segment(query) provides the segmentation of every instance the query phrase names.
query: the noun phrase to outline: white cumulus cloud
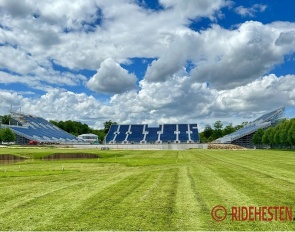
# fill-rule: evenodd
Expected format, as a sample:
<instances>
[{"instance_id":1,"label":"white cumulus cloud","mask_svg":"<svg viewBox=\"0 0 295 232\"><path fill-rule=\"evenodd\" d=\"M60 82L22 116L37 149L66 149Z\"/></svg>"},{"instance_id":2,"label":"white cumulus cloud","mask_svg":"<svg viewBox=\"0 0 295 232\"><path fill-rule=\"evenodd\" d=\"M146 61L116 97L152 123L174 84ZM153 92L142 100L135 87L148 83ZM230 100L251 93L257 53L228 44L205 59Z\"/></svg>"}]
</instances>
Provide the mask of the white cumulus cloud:
<instances>
[{"instance_id":1,"label":"white cumulus cloud","mask_svg":"<svg viewBox=\"0 0 295 232\"><path fill-rule=\"evenodd\" d=\"M235 8L235 12L243 17L249 16L250 17L254 17L256 13L263 12L266 10L267 6L268 5L258 4L254 4L254 5L248 8L244 7L245 6L240 6Z\"/></svg>"},{"instance_id":2,"label":"white cumulus cloud","mask_svg":"<svg viewBox=\"0 0 295 232\"><path fill-rule=\"evenodd\" d=\"M137 79L135 75L133 74L128 73L128 71L123 68L116 62L112 59L108 58L101 63L100 67L97 71L97 73L93 76L91 78L86 84L88 88L94 91L102 93L109 93L113 94L118 93L122 93L132 89L136 88L136 83Z\"/></svg>"}]
</instances>

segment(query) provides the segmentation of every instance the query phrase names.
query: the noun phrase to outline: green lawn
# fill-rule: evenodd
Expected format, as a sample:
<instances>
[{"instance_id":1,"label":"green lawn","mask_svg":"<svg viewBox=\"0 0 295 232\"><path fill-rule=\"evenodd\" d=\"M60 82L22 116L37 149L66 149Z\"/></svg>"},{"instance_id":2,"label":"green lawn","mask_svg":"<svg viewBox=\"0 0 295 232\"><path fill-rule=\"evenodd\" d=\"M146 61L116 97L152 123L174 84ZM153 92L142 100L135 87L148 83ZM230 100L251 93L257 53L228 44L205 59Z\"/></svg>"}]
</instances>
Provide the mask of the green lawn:
<instances>
[{"instance_id":1,"label":"green lawn","mask_svg":"<svg viewBox=\"0 0 295 232\"><path fill-rule=\"evenodd\" d=\"M115 151L59 149L29 149L0 148L0 154L13 154L29 158L28 160L19 163L0 165L0 230L158 230L295 230L295 221L273 221L269 222L253 221L232 221L230 213L223 222L215 222L211 217L211 209L218 204L224 206L229 212L232 206L286 206L294 208L293 217L295 217L295 151L247 150L236 151L222 150L153 151ZM91 159L46 161L38 158L54 153L71 153L96 153L100 158Z\"/></svg>"}]
</instances>

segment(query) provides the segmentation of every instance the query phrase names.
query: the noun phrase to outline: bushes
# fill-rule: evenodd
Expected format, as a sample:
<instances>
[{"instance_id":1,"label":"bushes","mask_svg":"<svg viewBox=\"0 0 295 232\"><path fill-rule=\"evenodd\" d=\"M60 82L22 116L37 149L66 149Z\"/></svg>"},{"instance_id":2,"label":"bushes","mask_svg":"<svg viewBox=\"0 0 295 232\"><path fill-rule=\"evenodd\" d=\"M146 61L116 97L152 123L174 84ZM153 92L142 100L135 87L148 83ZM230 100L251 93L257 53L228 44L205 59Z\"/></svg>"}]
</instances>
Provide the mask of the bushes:
<instances>
[{"instance_id":1,"label":"bushes","mask_svg":"<svg viewBox=\"0 0 295 232\"><path fill-rule=\"evenodd\" d=\"M15 141L16 138L14 133L10 130L12 129L6 128L5 129L1 129L0 132L0 140L4 142L11 142Z\"/></svg>"},{"instance_id":2,"label":"bushes","mask_svg":"<svg viewBox=\"0 0 295 232\"><path fill-rule=\"evenodd\" d=\"M223 125L221 121L219 120L214 123L214 128L212 128L208 123L205 127L203 132L199 133L200 137L200 139L202 143L211 142L221 137L234 132L242 128L248 124L247 122L244 122L240 125L238 125L234 127L231 123L228 125L223 129Z\"/></svg>"},{"instance_id":3,"label":"bushes","mask_svg":"<svg viewBox=\"0 0 295 232\"><path fill-rule=\"evenodd\" d=\"M264 134L264 130L260 128L254 135L252 139L252 142L255 144L262 144L262 138Z\"/></svg>"},{"instance_id":4,"label":"bushes","mask_svg":"<svg viewBox=\"0 0 295 232\"><path fill-rule=\"evenodd\" d=\"M272 147L274 146L279 147L287 147L294 146L295 144L295 118L293 118L289 120L285 119L274 127L270 127L266 130L259 129L254 135L252 139L252 142L257 145L263 144L264 145L268 145Z\"/></svg>"}]
</instances>

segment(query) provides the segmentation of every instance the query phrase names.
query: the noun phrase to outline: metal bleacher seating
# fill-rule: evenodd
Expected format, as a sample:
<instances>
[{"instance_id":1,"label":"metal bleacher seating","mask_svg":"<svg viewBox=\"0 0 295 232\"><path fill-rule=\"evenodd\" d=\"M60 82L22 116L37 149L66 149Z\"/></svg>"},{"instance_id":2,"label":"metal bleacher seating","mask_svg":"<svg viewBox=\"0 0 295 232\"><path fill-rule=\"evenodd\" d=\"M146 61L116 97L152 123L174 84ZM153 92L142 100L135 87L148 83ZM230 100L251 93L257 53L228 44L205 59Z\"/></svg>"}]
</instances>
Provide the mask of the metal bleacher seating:
<instances>
[{"instance_id":1,"label":"metal bleacher seating","mask_svg":"<svg viewBox=\"0 0 295 232\"><path fill-rule=\"evenodd\" d=\"M144 128L144 125L131 125L131 132L128 137L128 141L130 141L132 143L138 143L142 141L143 141L144 136L143 132Z\"/></svg>"},{"instance_id":2,"label":"metal bleacher seating","mask_svg":"<svg viewBox=\"0 0 295 232\"><path fill-rule=\"evenodd\" d=\"M115 125L111 125L111 126L108 133L107 134L105 139L107 139L105 140L110 142L115 140L114 139L114 138L116 134L115 133L117 132L118 126L117 124L113 124Z\"/></svg>"},{"instance_id":3,"label":"metal bleacher seating","mask_svg":"<svg viewBox=\"0 0 295 232\"><path fill-rule=\"evenodd\" d=\"M222 143L232 143L232 142L254 133L259 129L265 129L269 127L274 123L279 120L282 115L284 111L285 107L283 107L263 115L255 120L244 127L234 132L224 136L216 140L215 142ZM250 141L247 142L250 143Z\"/></svg>"},{"instance_id":4,"label":"metal bleacher seating","mask_svg":"<svg viewBox=\"0 0 295 232\"><path fill-rule=\"evenodd\" d=\"M136 125L132 124L130 125L112 125L105 139L105 143L109 144L116 143L122 144L143 143L199 143L199 138L197 124L164 124L157 127L150 127L145 124L140 124Z\"/></svg>"},{"instance_id":5,"label":"metal bleacher seating","mask_svg":"<svg viewBox=\"0 0 295 232\"><path fill-rule=\"evenodd\" d=\"M176 124L164 124L163 127L163 132L160 137L160 140L162 140L162 142L171 142L176 141Z\"/></svg>"},{"instance_id":6,"label":"metal bleacher seating","mask_svg":"<svg viewBox=\"0 0 295 232\"><path fill-rule=\"evenodd\" d=\"M146 125L145 132L144 132L146 135L143 141L145 141L153 143L157 142L159 137L159 133L160 133L162 129L162 125L161 125L158 127L148 127L148 125Z\"/></svg>"},{"instance_id":7,"label":"metal bleacher seating","mask_svg":"<svg viewBox=\"0 0 295 232\"><path fill-rule=\"evenodd\" d=\"M43 118L25 114L15 113L11 114L11 115L15 123L12 125L7 125L16 135L22 138L22 141L30 140L34 140L43 143L78 143L83 142L78 139L73 135L66 132L57 127Z\"/></svg>"},{"instance_id":8,"label":"metal bleacher seating","mask_svg":"<svg viewBox=\"0 0 295 232\"><path fill-rule=\"evenodd\" d=\"M125 141L126 135L127 137L127 132L129 128L129 125L119 125L119 129L120 128L118 133L116 137L116 141L121 142Z\"/></svg>"},{"instance_id":9,"label":"metal bleacher seating","mask_svg":"<svg viewBox=\"0 0 295 232\"><path fill-rule=\"evenodd\" d=\"M195 140L199 140L198 131L197 124L191 124L189 125L191 133L190 140L195 141Z\"/></svg>"},{"instance_id":10,"label":"metal bleacher seating","mask_svg":"<svg viewBox=\"0 0 295 232\"><path fill-rule=\"evenodd\" d=\"M179 124L178 127L178 129L180 132L178 136L178 140L181 142L184 142L189 141L188 133L187 132L189 128L189 124Z\"/></svg>"},{"instance_id":11,"label":"metal bleacher seating","mask_svg":"<svg viewBox=\"0 0 295 232\"><path fill-rule=\"evenodd\" d=\"M259 129L261 128L263 129L269 127L271 124L271 122L264 122L262 123L252 123L243 128L225 136L219 139L221 143L231 143L231 142L240 138L244 136L255 132Z\"/></svg>"}]
</instances>

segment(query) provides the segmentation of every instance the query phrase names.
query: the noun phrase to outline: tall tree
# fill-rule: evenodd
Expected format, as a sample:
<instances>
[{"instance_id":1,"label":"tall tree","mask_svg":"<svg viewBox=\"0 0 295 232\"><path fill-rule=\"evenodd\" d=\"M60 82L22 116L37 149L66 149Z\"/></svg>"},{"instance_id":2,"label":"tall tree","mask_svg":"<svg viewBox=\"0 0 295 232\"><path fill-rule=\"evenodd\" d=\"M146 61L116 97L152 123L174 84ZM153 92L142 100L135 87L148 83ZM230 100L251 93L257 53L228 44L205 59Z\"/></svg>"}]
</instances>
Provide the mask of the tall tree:
<instances>
[{"instance_id":1,"label":"tall tree","mask_svg":"<svg viewBox=\"0 0 295 232\"><path fill-rule=\"evenodd\" d=\"M274 142L274 132L275 132L273 127L269 127L264 133L262 137L262 144L268 145L272 146L274 144L273 140Z\"/></svg>"},{"instance_id":2,"label":"tall tree","mask_svg":"<svg viewBox=\"0 0 295 232\"><path fill-rule=\"evenodd\" d=\"M204 131L203 132L204 137L208 139L213 133L213 130L211 126L207 124L205 127Z\"/></svg>"},{"instance_id":3,"label":"tall tree","mask_svg":"<svg viewBox=\"0 0 295 232\"><path fill-rule=\"evenodd\" d=\"M91 133L96 134L98 137L99 142L103 142L104 139L106 135L104 131L104 129L100 129L102 130L92 130Z\"/></svg>"},{"instance_id":4,"label":"tall tree","mask_svg":"<svg viewBox=\"0 0 295 232\"><path fill-rule=\"evenodd\" d=\"M9 115L3 115L5 116L1 116L1 123L3 124L7 124L8 125L11 118L11 116Z\"/></svg>"},{"instance_id":5,"label":"tall tree","mask_svg":"<svg viewBox=\"0 0 295 232\"><path fill-rule=\"evenodd\" d=\"M280 127L279 136L279 144L283 146L287 146L290 145L288 141L288 137L289 123L287 120L283 120Z\"/></svg>"},{"instance_id":6,"label":"tall tree","mask_svg":"<svg viewBox=\"0 0 295 232\"><path fill-rule=\"evenodd\" d=\"M289 128L287 138L288 141L291 146L294 146L295 144L295 120L294 118L290 120L289 125L290 123Z\"/></svg>"},{"instance_id":7,"label":"tall tree","mask_svg":"<svg viewBox=\"0 0 295 232\"><path fill-rule=\"evenodd\" d=\"M262 138L264 134L264 130L261 128L259 129L258 129L256 133L254 135L252 139L252 142L256 145L261 145L262 143Z\"/></svg>"},{"instance_id":8,"label":"tall tree","mask_svg":"<svg viewBox=\"0 0 295 232\"><path fill-rule=\"evenodd\" d=\"M236 130L235 129L232 124L231 122L230 124L226 126L223 130L223 136L227 135L228 134L232 133Z\"/></svg>"},{"instance_id":9,"label":"tall tree","mask_svg":"<svg viewBox=\"0 0 295 232\"><path fill-rule=\"evenodd\" d=\"M71 121L73 120L62 121L56 122L51 120L50 122L60 128L76 136L82 134L90 133L91 132L91 128L86 124L82 124L81 122Z\"/></svg>"},{"instance_id":10,"label":"tall tree","mask_svg":"<svg viewBox=\"0 0 295 232\"><path fill-rule=\"evenodd\" d=\"M279 139L280 135L280 128L281 124L279 124L275 126L274 131L273 141L275 145L280 145L280 137Z\"/></svg>"},{"instance_id":11,"label":"tall tree","mask_svg":"<svg viewBox=\"0 0 295 232\"><path fill-rule=\"evenodd\" d=\"M222 122L219 120L215 122L214 125L215 130L221 130L223 126Z\"/></svg>"},{"instance_id":12,"label":"tall tree","mask_svg":"<svg viewBox=\"0 0 295 232\"><path fill-rule=\"evenodd\" d=\"M214 125L214 130L212 135L212 139L214 140L219 138L222 137L223 134L222 129L223 125L221 121L219 120L215 122Z\"/></svg>"}]
</instances>

